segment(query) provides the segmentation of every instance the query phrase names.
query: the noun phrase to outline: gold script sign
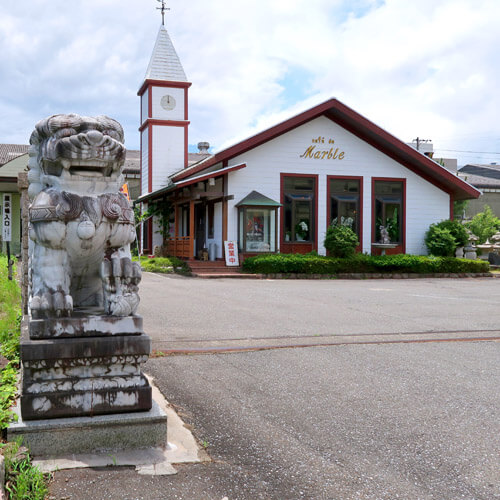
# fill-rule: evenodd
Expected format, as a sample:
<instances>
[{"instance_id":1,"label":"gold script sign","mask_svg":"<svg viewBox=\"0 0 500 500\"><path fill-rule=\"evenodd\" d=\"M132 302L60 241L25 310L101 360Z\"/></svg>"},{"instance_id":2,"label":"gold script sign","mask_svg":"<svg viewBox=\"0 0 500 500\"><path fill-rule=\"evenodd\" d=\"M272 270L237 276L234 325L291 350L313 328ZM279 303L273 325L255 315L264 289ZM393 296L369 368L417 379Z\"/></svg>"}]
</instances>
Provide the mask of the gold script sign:
<instances>
[{"instance_id":1,"label":"gold script sign","mask_svg":"<svg viewBox=\"0 0 500 500\"><path fill-rule=\"evenodd\" d=\"M327 139L325 143L325 137L320 136L317 138L312 138L312 145L310 145L300 157L305 159L307 158L325 160L343 160L345 156L345 151L339 151L339 147L333 147L335 140L333 139ZM330 149L323 149L323 144L328 144L331 145Z\"/></svg>"}]
</instances>

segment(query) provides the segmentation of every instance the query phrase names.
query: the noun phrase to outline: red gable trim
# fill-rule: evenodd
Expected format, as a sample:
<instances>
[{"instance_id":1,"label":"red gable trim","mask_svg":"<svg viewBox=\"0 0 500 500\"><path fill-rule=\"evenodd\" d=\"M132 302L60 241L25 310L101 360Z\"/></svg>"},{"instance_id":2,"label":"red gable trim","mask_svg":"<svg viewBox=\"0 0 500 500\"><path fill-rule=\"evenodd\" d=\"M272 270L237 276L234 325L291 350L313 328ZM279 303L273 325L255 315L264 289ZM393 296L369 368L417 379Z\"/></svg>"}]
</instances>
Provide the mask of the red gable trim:
<instances>
[{"instance_id":1,"label":"red gable trim","mask_svg":"<svg viewBox=\"0 0 500 500\"><path fill-rule=\"evenodd\" d=\"M242 163L233 166L224 168L202 175L191 178L185 181L176 183L173 185L167 186L139 197L134 201L134 205L146 202L149 200L161 197L167 193L170 194L181 188L213 178L221 177L230 172L236 171L247 167L247 163Z\"/></svg>"},{"instance_id":2,"label":"red gable trim","mask_svg":"<svg viewBox=\"0 0 500 500\"><path fill-rule=\"evenodd\" d=\"M256 147L277 137L320 116L325 116L404 166L438 187L448 193L453 193L455 200L480 197L479 191L439 165L429 158L415 150L359 114L336 99L331 99L233 146L216 154L209 160L186 171L182 171L172 177L174 181L179 181L197 173L219 162L223 162Z\"/></svg>"},{"instance_id":3,"label":"red gable trim","mask_svg":"<svg viewBox=\"0 0 500 500\"><path fill-rule=\"evenodd\" d=\"M188 88L193 84L189 82L170 81L162 80L146 79L136 94L140 97L148 87L154 86L161 87Z\"/></svg>"},{"instance_id":4,"label":"red gable trim","mask_svg":"<svg viewBox=\"0 0 500 500\"><path fill-rule=\"evenodd\" d=\"M188 180L180 182L175 184L175 188L180 188L206 180L210 178L216 178L231 172L242 169L247 167L246 163L242 163L234 166L229 167L216 171L208 173L207 174L198 176Z\"/></svg>"},{"instance_id":5,"label":"red gable trim","mask_svg":"<svg viewBox=\"0 0 500 500\"><path fill-rule=\"evenodd\" d=\"M188 121L172 120L168 120L152 119L148 118L139 128L139 132L142 132L148 125L161 126L171 126L182 127L186 127L191 123Z\"/></svg>"}]
</instances>

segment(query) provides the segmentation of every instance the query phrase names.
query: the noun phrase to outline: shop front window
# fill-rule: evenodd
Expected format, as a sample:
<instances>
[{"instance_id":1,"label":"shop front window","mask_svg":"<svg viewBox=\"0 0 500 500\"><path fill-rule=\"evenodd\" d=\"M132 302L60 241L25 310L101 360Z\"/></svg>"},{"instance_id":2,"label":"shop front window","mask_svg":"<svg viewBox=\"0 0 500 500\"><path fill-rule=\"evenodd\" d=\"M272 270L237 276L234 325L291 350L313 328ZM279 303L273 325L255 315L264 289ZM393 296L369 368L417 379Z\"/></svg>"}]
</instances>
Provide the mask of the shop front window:
<instances>
[{"instance_id":1,"label":"shop front window","mask_svg":"<svg viewBox=\"0 0 500 500\"><path fill-rule=\"evenodd\" d=\"M312 242L314 236L315 206L315 201L316 179L311 177L297 177L288 176L284 178L284 238L285 242Z\"/></svg>"},{"instance_id":2,"label":"shop front window","mask_svg":"<svg viewBox=\"0 0 500 500\"><path fill-rule=\"evenodd\" d=\"M330 179L329 189L330 195L330 225L344 225L349 227L360 237L360 179L336 179Z\"/></svg>"},{"instance_id":3,"label":"shop front window","mask_svg":"<svg viewBox=\"0 0 500 500\"><path fill-rule=\"evenodd\" d=\"M375 211L374 219L375 228L374 232L375 238L374 242L382 242L381 227L386 229L391 243L402 243L403 233L402 223L403 211L403 199L404 189L402 181L382 181L374 180Z\"/></svg>"},{"instance_id":4,"label":"shop front window","mask_svg":"<svg viewBox=\"0 0 500 500\"><path fill-rule=\"evenodd\" d=\"M240 251L245 252L276 252L276 232L277 210L276 208L248 206L241 206L239 209L239 241Z\"/></svg>"}]
</instances>

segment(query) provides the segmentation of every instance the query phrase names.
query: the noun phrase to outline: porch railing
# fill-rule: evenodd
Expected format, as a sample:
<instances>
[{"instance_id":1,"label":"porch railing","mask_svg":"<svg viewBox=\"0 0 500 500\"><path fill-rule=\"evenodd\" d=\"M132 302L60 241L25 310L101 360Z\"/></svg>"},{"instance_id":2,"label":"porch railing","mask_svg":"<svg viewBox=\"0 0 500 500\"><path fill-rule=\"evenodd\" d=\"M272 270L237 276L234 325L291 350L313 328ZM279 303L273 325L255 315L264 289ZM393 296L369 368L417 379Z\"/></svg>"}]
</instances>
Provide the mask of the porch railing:
<instances>
[{"instance_id":1,"label":"porch railing","mask_svg":"<svg viewBox=\"0 0 500 500\"><path fill-rule=\"evenodd\" d=\"M172 237L168 239L167 246L167 251L169 255L181 258L190 259L190 242L191 238L188 236L183 237Z\"/></svg>"}]
</instances>

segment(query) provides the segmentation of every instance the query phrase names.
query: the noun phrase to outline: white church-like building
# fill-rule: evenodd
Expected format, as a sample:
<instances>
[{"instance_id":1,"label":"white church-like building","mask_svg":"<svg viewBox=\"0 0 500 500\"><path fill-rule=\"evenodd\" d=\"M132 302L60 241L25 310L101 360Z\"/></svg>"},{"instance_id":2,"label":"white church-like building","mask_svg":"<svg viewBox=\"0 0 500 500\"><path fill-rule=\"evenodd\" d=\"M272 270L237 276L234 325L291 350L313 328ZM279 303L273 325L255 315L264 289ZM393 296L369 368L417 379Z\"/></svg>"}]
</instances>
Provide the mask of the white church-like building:
<instances>
[{"instance_id":1,"label":"white church-like building","mask_svg":"<svg viewBox=\"0 0 500 500\"><path fill-rule=\"evenodd\" d=\"M167 245L167 254L187 259L197 259L204 249L210 249L211 257L224 259L224 242L236 242L240 259L261 253L306 253L314 250L325 255L323 242L327 228L335 220L348 222L358 235L360 252L380 254L380 226L387 228L394 247L386 253L425 254L424 236L430 224L453 217L453 201L476 198L481 194L478 190L427 156L409 146L336 99L331 99L215 154L188 155L189 103L188 92L190 85L166 29L161 26L143 84L138 93L141 100L141 196L135 201L145 208L154 204L168 207L169 235L158 233L158 224L151 219L142 225L142 253L152 253L155 246Z\"/></svg>"}]
</instances>

